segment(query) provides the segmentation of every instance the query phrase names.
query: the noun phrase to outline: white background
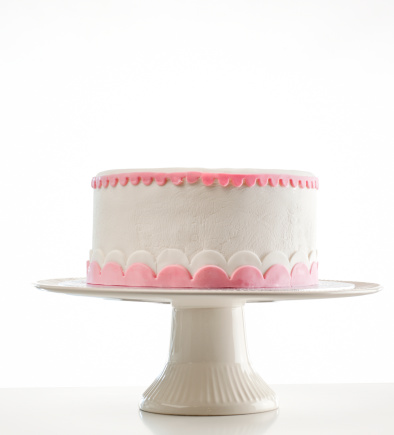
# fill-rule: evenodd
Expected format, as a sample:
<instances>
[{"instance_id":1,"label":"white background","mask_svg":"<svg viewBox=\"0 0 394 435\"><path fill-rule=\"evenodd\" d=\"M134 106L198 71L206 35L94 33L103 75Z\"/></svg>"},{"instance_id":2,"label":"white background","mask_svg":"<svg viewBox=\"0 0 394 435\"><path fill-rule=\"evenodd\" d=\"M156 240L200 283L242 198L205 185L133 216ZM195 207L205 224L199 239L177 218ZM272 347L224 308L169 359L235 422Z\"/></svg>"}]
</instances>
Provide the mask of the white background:
<instances>
[{"instance_id":1,"label":"white background","mask_svg":"<svg viewBox=\"0 0 394 435\"><path fill-rule=\"evenodd\" d=\"M183 166L220 167L253 167L310 170L320 178L318 222L319 272L321 278L381 282L386 288L381 294L347 299L253 304L245 308L249 350L254 367L268 383L367 382L394 382L392 346L394 341L393 168L392 159L394 107L394 3L388 0L347 1L167 0L36 1L2 0L0 4L0 85L1 203L0 377L0 386L148 385L166 362L170 328L170 306L102 300L47 293L34 288L31 283L38 279L83 276L91 244L92 216L91 176L110 168Z\"/></svg>"}]
</instances>

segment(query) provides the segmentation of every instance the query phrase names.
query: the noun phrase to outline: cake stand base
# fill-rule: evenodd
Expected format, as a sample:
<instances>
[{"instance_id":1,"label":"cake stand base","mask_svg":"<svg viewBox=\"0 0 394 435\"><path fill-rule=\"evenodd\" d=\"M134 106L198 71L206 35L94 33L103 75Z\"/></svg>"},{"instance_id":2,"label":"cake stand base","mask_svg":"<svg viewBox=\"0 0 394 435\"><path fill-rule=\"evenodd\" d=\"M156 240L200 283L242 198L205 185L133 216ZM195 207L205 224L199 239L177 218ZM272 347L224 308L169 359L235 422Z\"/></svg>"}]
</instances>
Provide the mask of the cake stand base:
<instances>
[{"instance_id":1,"label":"cake stand base","mask_svg":"<svg viewBox=\"0 0 394 435\"><path fill-rule=\"evenodd\" d=\"M275 394L252 368L248 359L244 325L243 305L235 307L225 308L173 308L169 361L160 375L144 393L140 405L141 410L155 413L185 415L226 415L254 413L273 410L279 407Z\"/></svg>"},{"instance_id":2,"label":"cake stand base","mask_svg":"<svg viewBox=\"0 0 394 435\"><path fill-rule=\"evenodd\" d=\"M138 288L117 286L89 285L83 277L40 281L36 283L37 287L49 291L83 296L98 297L134 301L165 303L171 303L173 307L169 360L163 371L144 393L140 405L141 410L153 413L183 415L225 415L257 413L277 409L278 403L275 394L252 368L248 359L245 335L243 306L248 303L347 297L373 294L381 289L380 284L354 282L320 281L314 286L280 289L182 289L160 288Z\"/></svg>"}]
</instances>

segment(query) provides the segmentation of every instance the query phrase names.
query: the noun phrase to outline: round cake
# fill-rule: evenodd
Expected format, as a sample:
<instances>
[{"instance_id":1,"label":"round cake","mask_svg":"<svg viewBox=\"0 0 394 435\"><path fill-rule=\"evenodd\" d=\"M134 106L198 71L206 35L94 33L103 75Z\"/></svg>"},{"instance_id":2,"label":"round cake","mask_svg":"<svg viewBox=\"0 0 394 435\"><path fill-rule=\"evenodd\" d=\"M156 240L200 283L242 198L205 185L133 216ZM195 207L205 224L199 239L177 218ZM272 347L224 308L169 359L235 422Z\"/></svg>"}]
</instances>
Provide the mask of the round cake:
<instances>
[{"instance_id":1,"label":"round cake","mask_svg":"<svg viewBox=\"0 0 394 435\"><path fill-rule=\"evenodd\" d=\"M136 169L112 170L99 173L92 181L94 191L93 242L87 267L87 283L101 285L117 285L135 287L195 288L286 288L315 285L318 281L316 241L316 195L319 181L312 173L296 171L253 169L195 169L167 168L163 169Z\"/></svg>"}]
</instances>

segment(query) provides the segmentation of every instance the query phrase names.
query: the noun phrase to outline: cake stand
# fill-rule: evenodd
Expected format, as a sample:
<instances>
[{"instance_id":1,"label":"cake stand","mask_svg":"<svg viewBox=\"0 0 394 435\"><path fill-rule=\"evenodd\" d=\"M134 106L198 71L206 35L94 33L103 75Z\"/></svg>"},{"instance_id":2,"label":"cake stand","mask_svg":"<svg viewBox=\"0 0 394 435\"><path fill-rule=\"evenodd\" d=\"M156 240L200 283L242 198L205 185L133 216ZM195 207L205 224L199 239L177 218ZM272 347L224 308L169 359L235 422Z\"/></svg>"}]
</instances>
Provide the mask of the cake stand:
<instances>
[{"instance_id":1,"label":"cake stand","mask_svg":"<svg viewBox=\"0 0 394 435\"><path fill-rule=\"evenodd\" d=\"M144 393L140 403L140 410L155 413L181 415L223 415L246 414L268 411L278 408L278 402L274 392L252 368L248 358L244 326L244 303L345 297L364 295L374 293L382 289L378 284L354 282L321 281L314 286L285 289L195 289L137 288L114 286L88 285L83 278L42 280L35 284L38 288L51 291L76 295L100 297L132 301L172 303L172 329L170 343L169 359L162 372Z\"/></svg>"}]
</instances>

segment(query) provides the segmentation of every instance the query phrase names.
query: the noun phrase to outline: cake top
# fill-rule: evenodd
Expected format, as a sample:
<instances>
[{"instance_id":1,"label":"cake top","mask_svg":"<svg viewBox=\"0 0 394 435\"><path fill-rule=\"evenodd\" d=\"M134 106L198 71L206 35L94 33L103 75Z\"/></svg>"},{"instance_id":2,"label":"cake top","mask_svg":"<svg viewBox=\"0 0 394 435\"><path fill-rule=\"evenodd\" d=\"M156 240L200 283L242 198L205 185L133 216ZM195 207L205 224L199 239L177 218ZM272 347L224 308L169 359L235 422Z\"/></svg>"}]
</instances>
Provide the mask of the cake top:
<instances>
[{"instance_id":1,"label":"cake top","mask_svg":"<svg viewBox=\"0 0 394 435\"><path fill-rule=\"evenodd\" d=\"M97 177L115 174L138 173L163 173L167 174L176 173L185 173L194 172L212 174L243 174L245 175L250 174L263 175L261 174L270 175L270 174L277 175L292 175L310 177L315 177L312 173L304 171L293 170L271 169L238 168L181 168L151 168L117 169L98 172Z\"/></svg>"}]
</instances>

